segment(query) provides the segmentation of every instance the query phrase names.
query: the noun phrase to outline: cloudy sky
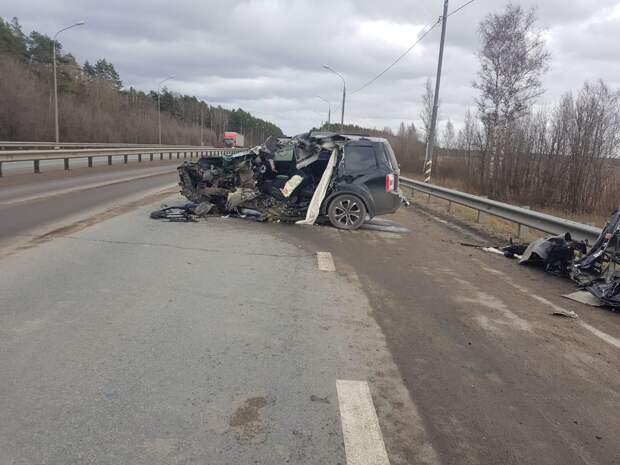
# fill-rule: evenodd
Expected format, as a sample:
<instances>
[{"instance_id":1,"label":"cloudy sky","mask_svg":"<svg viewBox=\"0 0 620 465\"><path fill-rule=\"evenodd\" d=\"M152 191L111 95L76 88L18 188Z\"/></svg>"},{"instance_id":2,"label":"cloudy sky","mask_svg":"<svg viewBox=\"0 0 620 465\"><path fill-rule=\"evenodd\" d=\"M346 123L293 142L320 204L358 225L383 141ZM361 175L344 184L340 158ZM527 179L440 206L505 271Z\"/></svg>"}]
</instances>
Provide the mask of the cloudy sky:
<instances>
[{"instance_id":1,"label":"cloudy sky","mask_svg":"<svg viewBox=\"0 0 620 465\"><path fill-rule=\"evenodd\" d=\"M64 33L60 38L67 51L73 53L80 62L105 58L116 64L125 85L146 90L156 88L158 81L171 74L178 76L169 85L169 89L194 95L212 104L245 109L260 117L274 121L288 134L300 133L326 118L327 104L315 97L319 94L332 102L332 119L340 114L341 80L321 67L326 62L345 76L349 93L344 121L372 127L397 127L401 121L419 123L421 96L427 77L434 77L440 32L438 27L401 62L373 85L357 93L352 92L381 71L416 40L418 34L441 14L443 0L106 0L0 0L0 15L6 18L17 16L27 32L33 29L51 35L62 27L83 18L88 24ZM579 88L585 80L602 78L615 88L620 86L620 0L514 0L526 7L537 6L540 27L544 29L552 59L541 104L551 104L565 91ZM441 120L451 119L458 125L468 107L472 107L475 91L470 87L477 71L478 23L489 12L502 10L506 2L502 0L475 0L473 4L449 18L441 95ZM466 0L450 0L450 11L456 8Z\"/></svg>"}]
</instances>

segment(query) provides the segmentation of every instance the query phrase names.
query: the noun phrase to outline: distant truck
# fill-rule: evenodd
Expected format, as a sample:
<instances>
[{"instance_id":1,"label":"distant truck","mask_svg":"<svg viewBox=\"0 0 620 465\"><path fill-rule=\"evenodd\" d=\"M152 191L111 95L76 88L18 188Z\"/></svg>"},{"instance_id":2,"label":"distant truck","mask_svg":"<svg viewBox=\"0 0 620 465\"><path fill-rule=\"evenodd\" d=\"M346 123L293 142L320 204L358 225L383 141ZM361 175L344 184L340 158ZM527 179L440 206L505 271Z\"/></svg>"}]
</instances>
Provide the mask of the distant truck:
<instances>
[{"instance_id":1,"label":"distant truck","mask_svg":"<svg viewBox=\"0 0 620 465\"><path fill-rule=\"evenodd\" d=\"M224 132L223 141L226 147L233 148L239 148L244 147L244 135L236 132Z\"/></svg>"}]
</instances>

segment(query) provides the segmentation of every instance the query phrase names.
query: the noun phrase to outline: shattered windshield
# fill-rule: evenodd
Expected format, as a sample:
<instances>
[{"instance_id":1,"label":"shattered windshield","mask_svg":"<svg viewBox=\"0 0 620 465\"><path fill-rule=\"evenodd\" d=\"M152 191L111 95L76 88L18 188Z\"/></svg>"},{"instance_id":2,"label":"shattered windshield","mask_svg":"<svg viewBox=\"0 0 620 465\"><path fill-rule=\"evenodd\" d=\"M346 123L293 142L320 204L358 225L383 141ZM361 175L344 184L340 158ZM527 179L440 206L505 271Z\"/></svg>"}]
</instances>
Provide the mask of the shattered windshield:
<instances>
[{"instance_id":1,"label":"shattered windshield","mask_svg":"<svg viewBox=\"0 0 620 465\"><path fill-rule=\"evenodd\" d=\"M293 158L294 153L294 149L292 145L287 147L286 147L279 150L274 154L274 160L277 161L291 161Z\"/></svg>"}]
</instances>

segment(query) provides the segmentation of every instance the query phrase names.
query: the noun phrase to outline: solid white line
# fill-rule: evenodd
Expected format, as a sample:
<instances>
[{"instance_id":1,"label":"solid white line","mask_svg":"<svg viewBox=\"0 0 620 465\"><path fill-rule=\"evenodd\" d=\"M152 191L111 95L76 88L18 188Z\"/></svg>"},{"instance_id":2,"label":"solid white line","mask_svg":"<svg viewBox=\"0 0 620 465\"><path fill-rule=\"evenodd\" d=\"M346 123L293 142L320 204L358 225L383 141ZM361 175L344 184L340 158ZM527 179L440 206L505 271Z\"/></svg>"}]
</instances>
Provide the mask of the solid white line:
<instances>
[{"instance_id":1,"label":"solid white line","mask_svg":"<svg viewBox=\"0 0 620 465\"><path fill-rule=\"evenodd\" d=\"M47 192L48 193L39 194L8 201L0 202L0 206L12 206L18 204L44 199L76 192L119 184L158 176L173 173L174 169L170 171L164 171L137 176L90 184L59 190Z\"/></svg>"},{"instance_id":2,"label":"solid white line","mask_svg":"<svg viewBox=\"0 0 620 465\"><path fill-rule=\"evenodd\" d=\"M335 267L332 256L330 252L317 252L317 256L318 268L321 271L326 271L331 272L335 271Z\"/></svg>"},{"instance_id":3,"label":"solid white line","mask_svg":"<svg viewBox=\"0 0 620 465\"><path fill-rule=\"evenodd\" d=\"M586 329L601 339L619 349L620 349L620 340L594 327L582 321L580 323L582 327Z\"/></svg>"},{"instance_id":4,"label":"solid white line","mask_svg":"<svg viewBox=\"0 0 620 465\"><path fill-rule=\"evenodd\" d=\"M337 380L336 383L345 449L347 465L389 465L389 460L368 384L364 381Z\"/></svg>"}]
</instances>

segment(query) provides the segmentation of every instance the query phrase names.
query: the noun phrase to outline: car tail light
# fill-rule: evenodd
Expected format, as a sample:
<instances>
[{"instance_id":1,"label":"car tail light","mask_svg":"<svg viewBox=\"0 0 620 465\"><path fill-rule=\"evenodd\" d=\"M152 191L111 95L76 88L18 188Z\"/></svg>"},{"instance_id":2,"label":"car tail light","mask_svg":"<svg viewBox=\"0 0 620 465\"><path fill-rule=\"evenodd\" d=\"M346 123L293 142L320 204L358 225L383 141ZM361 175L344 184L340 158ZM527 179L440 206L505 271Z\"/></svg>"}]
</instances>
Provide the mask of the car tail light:
<instances>
[{"instance_id":1,"label":"car tail light","mask_svg":"<svg viewBox=\"0 0 620 465\"><path fill-rule=\"evenodd\" d=\"M394 174L388 174L387 176L386 174L385 184L385 188L386 192L393 192L395 188L395 178Z\"/></svg>"}]
</instances>

